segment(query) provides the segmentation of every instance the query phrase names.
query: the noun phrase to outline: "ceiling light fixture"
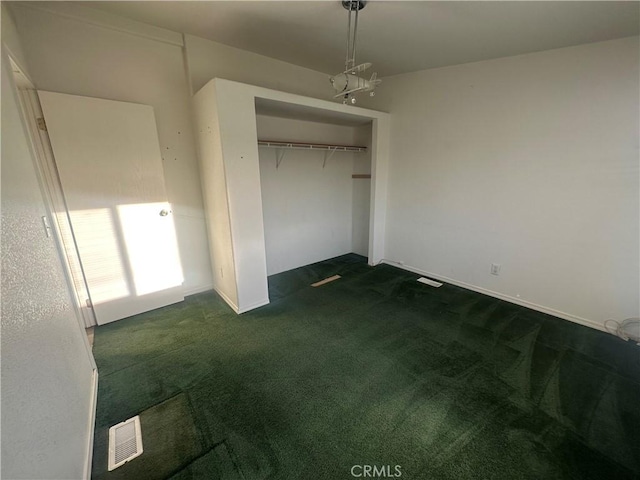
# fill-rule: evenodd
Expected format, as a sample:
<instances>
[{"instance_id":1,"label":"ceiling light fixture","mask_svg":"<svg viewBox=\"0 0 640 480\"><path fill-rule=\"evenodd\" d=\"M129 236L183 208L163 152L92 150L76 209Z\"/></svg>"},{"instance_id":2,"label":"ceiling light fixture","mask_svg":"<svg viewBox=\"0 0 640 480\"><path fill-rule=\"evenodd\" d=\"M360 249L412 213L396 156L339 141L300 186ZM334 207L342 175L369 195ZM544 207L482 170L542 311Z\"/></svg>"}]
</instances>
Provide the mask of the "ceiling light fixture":
<instances>
[{"instance_id":1,"label":"ceiling light fixture","mask_svg":"<svg viewBox=\"0 0 640 480\"><path fill-rule=\"evenodd\" d=\"M358 12L365 7L365 0L342 0L342 5L348 12L347 52L345 66L345 71L330 78L330 82L337 93L334 98L342 97L344 105L349 102L354 105L356 101L354 94L361 92L370 92L370 96L375 96L374 90L376 86L382 82L377 77L377 73L373 73L370 79L361 78L358 74L370 68L372 64L368 62L356 66L356 40L358 21ZM355 17L353 23L351 17Z\"/></svg>"}]
</instances>

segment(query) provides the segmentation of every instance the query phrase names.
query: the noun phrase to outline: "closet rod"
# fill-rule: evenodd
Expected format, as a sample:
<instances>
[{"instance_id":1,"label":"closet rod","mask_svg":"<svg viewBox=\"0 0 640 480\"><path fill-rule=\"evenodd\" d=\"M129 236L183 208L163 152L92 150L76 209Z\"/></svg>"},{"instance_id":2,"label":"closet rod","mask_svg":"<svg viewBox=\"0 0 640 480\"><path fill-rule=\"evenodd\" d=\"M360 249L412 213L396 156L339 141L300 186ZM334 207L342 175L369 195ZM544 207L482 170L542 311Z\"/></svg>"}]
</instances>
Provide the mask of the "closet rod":
<instances>
[{"instance_id":1,"label":"closet rod","mask_svg":"<svg viewBox=\"0 0 640 480\"><path fill-rule=\"evenodd\" d=\"M300 142L288 142L265 140L258 140L258 145L271 148L286 149L320 150L325 151L332 151L361 152L366 151L368 147L360 146L337 145L329 144L324 144Z\"/></svg>"}]
</instances>

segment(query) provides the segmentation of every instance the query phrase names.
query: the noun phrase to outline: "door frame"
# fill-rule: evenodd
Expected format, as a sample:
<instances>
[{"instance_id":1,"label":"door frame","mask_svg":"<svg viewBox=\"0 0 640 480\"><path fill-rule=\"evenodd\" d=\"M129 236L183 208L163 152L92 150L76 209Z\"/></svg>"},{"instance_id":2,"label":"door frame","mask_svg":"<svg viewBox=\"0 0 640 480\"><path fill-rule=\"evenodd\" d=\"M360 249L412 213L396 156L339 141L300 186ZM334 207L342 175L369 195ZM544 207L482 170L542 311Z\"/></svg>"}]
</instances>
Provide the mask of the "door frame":
<instances>
[{"instance_id":1,"label":"door frame","mask_svg":"<svg viewBox=\"0 0 640 480\"><path fill-rule=\"evenodd\" d=\"M97 325L97 321L93 310L91 298L78 249L65 198L45 123L37 92L33 84L19 68L13 59L8 56L16 75L21 75L20 83L16 85L20 105L36 161L36 167L48 209L49 219L43 218L44 226L54 236L62 263L69 290L74 304L79 323L86 329ZM55 212L63 212L69 233L66 243L62 233L63 229Z\"/></svg>"}]
</instances>

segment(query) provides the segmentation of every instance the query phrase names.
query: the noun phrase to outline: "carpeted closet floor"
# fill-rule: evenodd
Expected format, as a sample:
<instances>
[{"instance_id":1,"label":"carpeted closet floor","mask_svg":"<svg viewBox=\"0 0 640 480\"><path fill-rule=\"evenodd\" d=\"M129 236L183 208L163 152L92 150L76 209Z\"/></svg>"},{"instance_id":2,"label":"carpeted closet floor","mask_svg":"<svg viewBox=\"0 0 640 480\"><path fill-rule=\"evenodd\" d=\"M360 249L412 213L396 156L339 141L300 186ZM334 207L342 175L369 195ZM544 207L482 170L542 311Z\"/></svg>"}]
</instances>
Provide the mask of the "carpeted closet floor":
<instances>
[{"instance_id":1,"label":"carpeted closet floor","mask_svg":"<svg viewBox=\"0 0 640 480\"><path fill-rule=\"evenodd\" d=\"M238 317L213 291L188 297L184 302L96 328L94 352L100 374L93 468L94 479L333 479L353 479L368 465L403 479L614 479L640 478L640 348L616 337L454 286L435 288L416 282L418 276L386 265L371 267L358 255L348 255L269 277L271 304ZM139 413L145 453L116 470L107 473L107 428ZM338 273L343 278L314 289L309 284Z\"/></svg>"}]
</instances>

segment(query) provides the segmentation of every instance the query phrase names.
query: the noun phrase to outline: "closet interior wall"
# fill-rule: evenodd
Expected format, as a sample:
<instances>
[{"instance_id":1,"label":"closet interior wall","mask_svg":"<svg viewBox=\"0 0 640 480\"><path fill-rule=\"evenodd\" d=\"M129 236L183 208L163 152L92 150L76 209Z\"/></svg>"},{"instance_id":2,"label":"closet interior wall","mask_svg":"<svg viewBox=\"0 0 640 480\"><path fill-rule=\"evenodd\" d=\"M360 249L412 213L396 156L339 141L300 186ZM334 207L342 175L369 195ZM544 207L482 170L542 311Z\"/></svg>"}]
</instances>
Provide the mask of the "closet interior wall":
<instances>
[{"instance_id":1,"label":"closet interior wall","mask_svg":"<svg viewBox=\"0 0 640 480\"><path fill-rule=\"evenodd\" d=\"M341 255L354 252L368 257L370 179L352 179L354 173L371 173L370 151L371 135L371 125L356 126L325 123L257 114L256 118L258 138L264 140L326 144L368 146L368 151L359 153L312 151L292 149L281 150L267 147L259 147L259 155L267 266L267 274L271 275Z\"/></svg>"},{"instance_id":2,"label":"closet interior wall","mask_svg":"<svg viewBox=\"0 0 640 480\"><path fill-rule=\"evenodd\" d=\"M364 125L355 127L354 136L354 145L366 146L367 150L361 153L354 155L352 181L352 252L367 257L369 256L369 240L371 205L372 141L372 132L371 123Z\"/></svg>"}]
</instances>

